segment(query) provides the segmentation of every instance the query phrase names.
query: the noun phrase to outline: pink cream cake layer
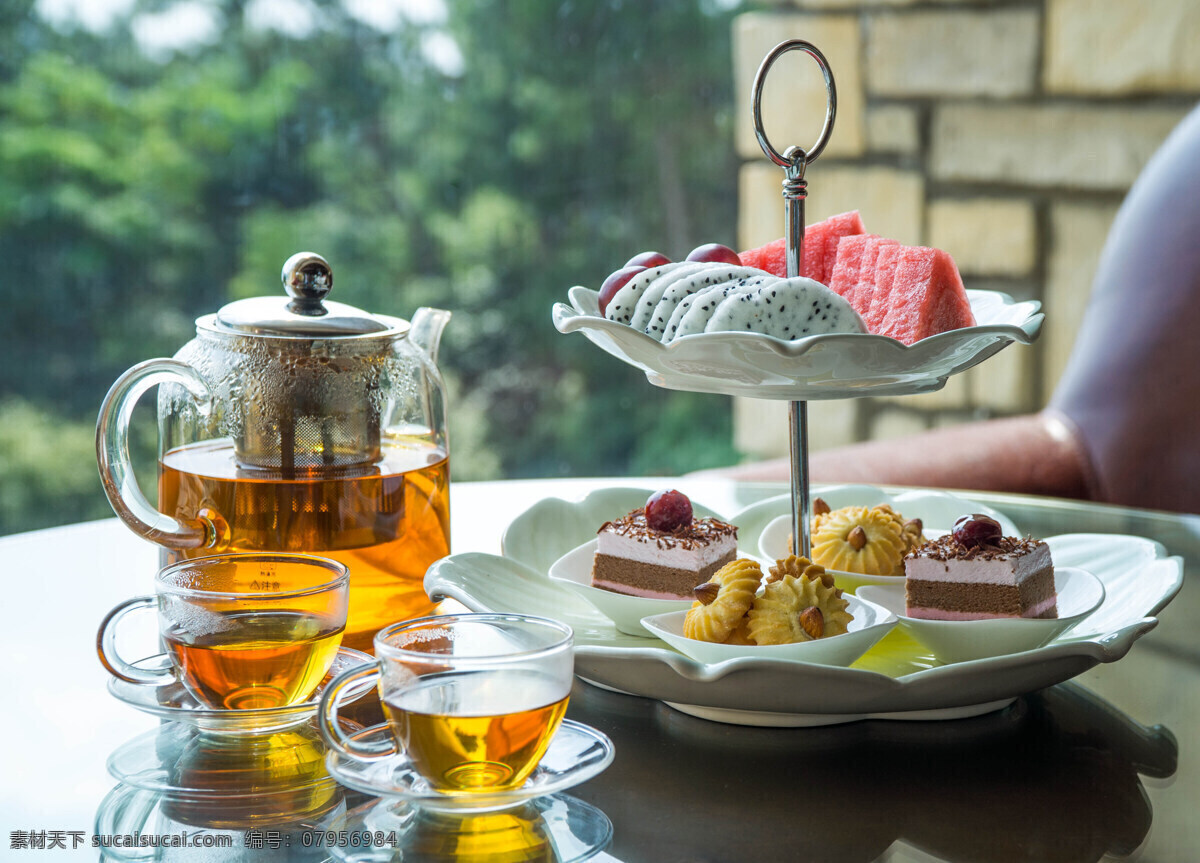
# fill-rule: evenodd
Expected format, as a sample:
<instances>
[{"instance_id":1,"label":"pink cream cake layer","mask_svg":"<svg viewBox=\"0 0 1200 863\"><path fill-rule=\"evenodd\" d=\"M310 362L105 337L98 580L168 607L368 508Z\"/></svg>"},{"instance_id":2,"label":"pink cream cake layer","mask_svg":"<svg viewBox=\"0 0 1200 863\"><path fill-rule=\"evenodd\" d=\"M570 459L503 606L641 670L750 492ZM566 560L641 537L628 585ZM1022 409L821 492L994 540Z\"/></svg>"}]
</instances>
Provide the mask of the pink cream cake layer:
<instances>
[{"instance_id":1,"label":"pink cream cake layer","mask_svg":"<svg viewBox=\"0 0 1200 863\"><path fill-rule=\"evenodd\" d=\"M1051 596L1026 610L1023 615L1001 614L994 614L975 612L961 612L930 608L914 607L906 607L905 616L915 619L954 621L959 621L993 619L1010 619L1037 618L1054 608L1056 604L1056 597Z\"/></svg>"},{"instance_id":2,"label":"pink cream cake layer","mask_svg":"<svg viewBox=\"0 0 1200 863\"><path fill-rule=\"evenodd\" d=\"M671 600L691 599L690 595L686 597L675 593L636 588L620 583L603 580L594 580L592 586L615 593L641 598Z\"/></svg>"}]
</instances>

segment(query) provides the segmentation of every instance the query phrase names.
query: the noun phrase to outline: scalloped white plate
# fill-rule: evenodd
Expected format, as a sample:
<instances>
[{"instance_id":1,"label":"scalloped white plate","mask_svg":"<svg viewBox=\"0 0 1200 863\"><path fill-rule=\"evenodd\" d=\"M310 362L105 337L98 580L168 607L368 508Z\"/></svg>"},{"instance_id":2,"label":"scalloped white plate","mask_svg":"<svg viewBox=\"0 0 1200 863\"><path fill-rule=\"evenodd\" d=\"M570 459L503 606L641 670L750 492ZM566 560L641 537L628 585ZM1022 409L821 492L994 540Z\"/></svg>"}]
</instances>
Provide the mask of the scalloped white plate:
<instances>
[{"instance_id":1,"label":"scalloped white plate","mask_svg":"<svg viewBox=\"0 0 1200 863\"><path fill-rule=\"evenodd\" d=\"M425 588L432 597L453 597L476 611L514 611L547 615L570 624L576 635L576 674L599 685L676 704L691 712L723 721L779 725L851 721L871 716L890 718L945 718L970 715L1000 706L1015 697L1071 678L1100 663L1120 660L1138 638L1158 624L1154 616L1173 599L1182 585L1182 559L1167 556L1162 546L1144 538L1117 535L1073 534L1047 538L1057 565L1086 568L1105 584L1105 601L1070 630L1037 650L942 666L917 643L894 630L848 669L762 659L736 659L714 665L699 663L660 643L620 633L609 619L546 575L554 560L595 533L601 515L643 490L608 489L572 503L549 497L515 519L505 536L505 557L483 554L453 555L434 564L425 577ZM730 518L755 543L769 516L758 504Z\"/></svg>"},{"instance_id":2,"label":"scalloped white plate","mask_svg":"<svg viewBox=\"0 0 1200 863\"><path fill-rule=\"evenodd\" d=\"M1018 529L1008 517L988 506L945 492L921 489L892 494L875 486L847 484L823 488L819 493L813 491L812 498L820 497L833 509L849 506L873 506L887 503L907 519L921 518L926 539L932 539L950 531L955 521L964 514L978 513L990 516L999 522L1005 535L1018 535ZM756 551L763 560L776 560L786 557L788 540L791 534L790 494L761 501L744 512L752 512L755 525L765 515L776 513L761 530L739 530L739 539L748 542L757 533ZM904 582L902 576L873 576L828 569L834 575L838 587L853 593L862 585L891 585Z\"/></svg>"},{"instance_id":3,"label":"scalloped white plate","mask_svg":"<svg viewBox=\"0 0 1200 863\"><path fill-rule=\"evenodd\" d=\"M607 320L598 311L598 292L576 285L568 293L571 305L556 303L552 310L553 324L562 333L579 331L604 351L642 370L652 384L670 389L774 399L813 400L931 392L943 387L948 377L980 363L1013 341L1029 345L1037 336L1044 318L1038 301L1018 302L1000 292L968 290L967 295L979 325L938 334L908 346L886 336L843 333L819 335L788 341L756 333L704 333L683 337L666 345L627 325Z\"/></svg>"},{"instance_id":4,"label":"scalloped white plate","mask_svg":"<svg viewBox=\"0 0 1200 863\"><path fill-rule=\"evenodd\" d=\"M901 628L927 647L944 663L961 662L1035 649L1054 639L1093 611L1103 602L1105 591L1102 582L1086 570L1055 564L1058 617L1054 618L998 618L978 620L934 620L908 617L904 614L906 606L904 585L864 586L860 592L863 598L876 603L897 616Z\"/></svg>"}]
</instances>

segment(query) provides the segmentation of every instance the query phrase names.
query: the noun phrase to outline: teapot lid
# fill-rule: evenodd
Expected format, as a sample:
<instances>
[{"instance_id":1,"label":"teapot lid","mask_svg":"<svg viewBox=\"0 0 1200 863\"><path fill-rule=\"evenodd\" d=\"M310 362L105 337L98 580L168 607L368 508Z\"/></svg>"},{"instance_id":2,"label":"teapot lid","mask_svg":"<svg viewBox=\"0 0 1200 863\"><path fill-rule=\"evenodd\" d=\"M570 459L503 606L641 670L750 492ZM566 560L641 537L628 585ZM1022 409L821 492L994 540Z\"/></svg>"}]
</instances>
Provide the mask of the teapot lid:
<instances>
[{"instance_id":1,"label":"teapot lid","mask_svg":"<svg viewBox=\"0 0 1200 863\"><path fill-rule=\"evenodd\" d=\"M311 252L301 252L291 256L283 266L281 278L288 297L257 297L235 301L222 307L216 315L216 323L220 329L250 335L279 336L305 338L332 338L382 333L396 328L397 319L379 319L353 306L325 300L333 285L332 268L322 256Z\"/></svg>"}]
</instances>

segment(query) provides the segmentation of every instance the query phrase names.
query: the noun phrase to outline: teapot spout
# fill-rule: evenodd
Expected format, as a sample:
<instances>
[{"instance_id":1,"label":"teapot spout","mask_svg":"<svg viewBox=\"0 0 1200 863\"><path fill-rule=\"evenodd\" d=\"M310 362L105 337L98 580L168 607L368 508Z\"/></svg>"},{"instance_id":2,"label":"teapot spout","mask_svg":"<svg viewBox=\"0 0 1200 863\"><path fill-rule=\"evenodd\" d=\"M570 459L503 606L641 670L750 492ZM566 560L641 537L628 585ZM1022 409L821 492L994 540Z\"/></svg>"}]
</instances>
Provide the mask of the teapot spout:
<instances>
[{"instance_id":1,"label":"teapot spout","mask_svg":"<svg viewBox=\"0 0 1200 863\"><path fill-rule=\"evenodd\" d=\"M443 330L453 314L446 310L427 307L422 307L417 309L411 320L409 338L428 355L430 361L436 364L438 351Z\"/></svg>"}]
</instances>

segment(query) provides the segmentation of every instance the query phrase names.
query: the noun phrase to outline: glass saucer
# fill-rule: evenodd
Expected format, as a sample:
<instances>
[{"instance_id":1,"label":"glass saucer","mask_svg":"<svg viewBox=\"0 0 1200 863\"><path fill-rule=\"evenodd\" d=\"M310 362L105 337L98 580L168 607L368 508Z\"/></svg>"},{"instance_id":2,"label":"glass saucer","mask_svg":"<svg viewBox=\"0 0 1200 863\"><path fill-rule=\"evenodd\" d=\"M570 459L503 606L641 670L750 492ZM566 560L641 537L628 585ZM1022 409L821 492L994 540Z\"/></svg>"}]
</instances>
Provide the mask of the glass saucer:
<instances>
[{"instance_id":1,"label":"glass saucer","mask_svg":"<svg viewBox=\"0 0 1200 863\"><path fill-rule=\"evenodd\" d=\"M346 647L340 647L327 674L311 697L303 703L282 707L240 710L232 709L214 709L202 704L178 681L161 686L130 683L114 677L109 679L108 690L118 700L144 712L164 720L185 722L214 733L235 734L256 734L273 732L305 722L316 714L323 689L332 678L349 669L373 661L369 655ZM132 663L136 668L152 671L170 669L170 662L166 654L159 654ZM347 688L342 704L354 703L374 687L365 685L358 688Z\"/></svg>"},{"instance_id":2,"label":"glass saucer","mask_svg":"<svg viewBox=\"0 0 1200 863\"><path fill-rule=\"evenodd\" d=\"M329 847L335 859L344 863L383 863L396 859L398 849L425 863L476 863L552 861L559 863L583 863L607 848L612 838L612 823L602 811L573 797L561 794L541 797L499 812L481 813L430 812L396 800L376 800L339 815L327 828L338 840Z\"/></svg>"},{"instance_id":3,"label":"glass saucer","mask_svg":"<svg viewBox=\"0 0 1200 863\"><path fill-rule=\"evenodd\" d=\"M410 765L409 758L399 753L372 760L360 760L332 751L326 756L329 773L345 786L369 795L403 800L425 810L453 813L484 812L510 808L533 799L563 791L591 778L605 769L614 757L614 746L604 734L582 723L564 720L539 764L524 785L515 789L491 792L481 791L454 795L434 790ZM392 732L388 725L376 725L354 735L354 740L363 745L391 742Z\"/></svg>"}]
</instances>

